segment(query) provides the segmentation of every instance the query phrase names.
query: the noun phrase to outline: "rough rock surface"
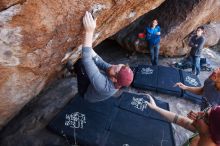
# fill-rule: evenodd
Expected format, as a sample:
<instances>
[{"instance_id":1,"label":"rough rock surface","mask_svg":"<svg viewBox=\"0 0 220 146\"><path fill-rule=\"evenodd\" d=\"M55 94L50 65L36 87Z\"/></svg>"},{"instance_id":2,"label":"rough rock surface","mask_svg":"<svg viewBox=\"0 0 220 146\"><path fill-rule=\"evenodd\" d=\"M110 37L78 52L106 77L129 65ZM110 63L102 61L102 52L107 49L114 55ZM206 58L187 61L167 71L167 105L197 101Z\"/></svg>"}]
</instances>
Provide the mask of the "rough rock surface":
<instances>
[{"instance_id":1,"label":"rough rock surface","mask_svg":"<svg viewBox=\"0 0 220 146\"><path fill-rule=\"evenodd\" d=\"M220 14L219 16L220 11L219 7L220 7L220 0L195 0L191 1L187 0L166 0L162 5L148 13L144 15L138 19L130 25L116 34L114 37L118 42L121 45L130 50L136 50L140 52L146 52L146 43L141 42L140 44L137 40L137 34L143 31L145 26L146 26L151 22L153 18L158 18L160 26L161 26L162 32L161 46L160 53L166 56L179 56L183 55L187 53L189 48L184 40L189 34L199 26L206 24L211 22L220 21ZM209 40L206 45L213 45Z\"/></svg>"},{"instance_id":2,"label":"rough rock surface","mask_svg":"<svg viewBox=\"0 0 220 146\"><path fill-rule=\"evenodd\" d=\"M115 33L145 13L159 6L164 0L80 0L39 0L35 1L29 0L1 0L0 5L0 74L0 129L33 97L37 95L47 83L49 83L61 69L60 61L64 55L67 48L72 47L76 49L81 43L83 27L82 28L81 19L87 9L95 16L98 16L97 30L94 39L96 44ZM76 54L76 58L80 55Z\"/></svg>"},{"instance_id":3,"label":"rough rock surface","mask_svg":"<svg viewBox=\"0 0 220 146\"><path fill-rule=\"evenodd\" d=\"M35 98L34 98L32 102L23 108L19 114L19 115L9 122L9 124L1 131L0 136L0 145L3 146L50 146L54 146L58 143L63 146L67 145L65 140L47 130L46 127L49 122L74 96L77 92L77 84L75 78L68 78L61 80L59 80L52 84L49 89L48 89Z\"/></svg>"},{"instance_id":4,"label":"rough rock surface","mask_svg":"<svg viewBox=\"0 0 220 146\"><path fill-rule=\"evenodd\" d=\"M218 45L218 43L220 40L220 20L217 24L217 22L208 24L209 25L205 25L205 32L206 44L207 46L211 46Z\"/></svg>"}]
</instances>

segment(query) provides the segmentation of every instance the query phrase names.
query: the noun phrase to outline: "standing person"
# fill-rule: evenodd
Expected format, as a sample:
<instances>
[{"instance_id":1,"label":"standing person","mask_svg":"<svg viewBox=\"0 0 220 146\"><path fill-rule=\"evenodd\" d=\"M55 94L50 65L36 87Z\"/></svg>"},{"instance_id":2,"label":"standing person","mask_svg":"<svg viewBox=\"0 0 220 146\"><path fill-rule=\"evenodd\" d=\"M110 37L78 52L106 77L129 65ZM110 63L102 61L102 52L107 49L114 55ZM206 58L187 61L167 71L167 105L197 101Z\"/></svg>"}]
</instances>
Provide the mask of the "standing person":
<instances>
[{"instance_id":1,"label":"standing person","mask_svg":"<svg viewBox=\"0 0 220 146\"><path fill-rule=\"evenodd\" d=\"M149 50L150 48L151 61L152 65L158 65L158 60L160 44L160 26L158 24L158 20L156 19L154 19L151 24L149 28L148 25L145 29L146 35L146 41L148 42Z\"/></svg>"},{"instance_id":2,"label":"standing person","mask_svg":"<svg viewBox=\"0 0 220 146\"><path fill-rule=\"evenodd\" d=\"M83 18L83 23L85 31L85 36L83 45L82 50L82 58L75 65L76 75L77 73L78 89L79 93L87 100L91 102L97 102L102 101L107 99L117 92L121 87L125 86L129 86L133 80L133 73L131 69L126 65L122 64L114 65L112 65L104 61L101 57L96 54L92 48L93 37L96 25L96 20L94 20L91 14L92 13L86 12L85 16Z\"/></svg>"},{"instance_id":3,"label":"standing person","mask_svg":"<svg viewBox=\"0 0 220 146\"><path fill-rule=\"evenodd\" d=\"M191 48L190 55L192 59L192 73L196 75L199 75L200 73L200 59L201 53L205 43L205 39L203 35L204 31L204 27L200 26L202 27L198 27L196 31L196 35L193 36L190 40L189 45Z\"/></svg>"},{"instance_id":4,"label":"standing person","mask_svg":"<svg viewBox=\"0 0 220 146\"><path fill-rule=\"evenodd\" d=\"M157 106L153 98L149 95L147 96L150 98L150 102L147 102L148 107L153 110L157 112L162 116L168 121L176 124L186 129L195 133L183 146L219 146L220 144L220 106L218 106L210 107L201 112L196 112L190 111L192 112L188 113L187 117L181 116L177 114L170 111L165 110Z\"/></svg>"},{"instance_id":5,"label":"standing person","mask_svg":"<svg viewBox=\"0 0 220 146\"><path fill-rule=\"evenodd\" d=\"M211 105L211 106L220 105L220 67L216 69L215 69L211 75L205 80L204 85L203 87L190 87L183 84L179 82L178 84L177 82L175 86L177 86L182 89L198 95L202 95L203 97L203 101L201 107L202 110L207 107Z\"/></svg>"}]
</instances>

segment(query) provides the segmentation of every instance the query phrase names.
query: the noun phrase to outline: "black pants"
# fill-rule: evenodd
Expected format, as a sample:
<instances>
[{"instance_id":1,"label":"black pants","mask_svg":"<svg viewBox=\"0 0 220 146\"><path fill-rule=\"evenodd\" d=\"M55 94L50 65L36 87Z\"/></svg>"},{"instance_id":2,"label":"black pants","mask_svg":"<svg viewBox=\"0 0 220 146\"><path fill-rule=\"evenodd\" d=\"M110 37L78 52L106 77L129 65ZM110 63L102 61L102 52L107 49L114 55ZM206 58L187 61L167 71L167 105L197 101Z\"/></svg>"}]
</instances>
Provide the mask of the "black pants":
<instances>
[{"instance_id":1,"label":"black pants","mask_svg":"<svg viewBox=\"0 0 220 146\"><path fill-rule=\"evenodd\" d=\"M79 59L74 65L74 70L77 76L77 80L78 92L82 97L86 91L90 83L90 81L87 74L85 70L85 68L83 64L81 59Z\"/></svg>"}]
</instances>

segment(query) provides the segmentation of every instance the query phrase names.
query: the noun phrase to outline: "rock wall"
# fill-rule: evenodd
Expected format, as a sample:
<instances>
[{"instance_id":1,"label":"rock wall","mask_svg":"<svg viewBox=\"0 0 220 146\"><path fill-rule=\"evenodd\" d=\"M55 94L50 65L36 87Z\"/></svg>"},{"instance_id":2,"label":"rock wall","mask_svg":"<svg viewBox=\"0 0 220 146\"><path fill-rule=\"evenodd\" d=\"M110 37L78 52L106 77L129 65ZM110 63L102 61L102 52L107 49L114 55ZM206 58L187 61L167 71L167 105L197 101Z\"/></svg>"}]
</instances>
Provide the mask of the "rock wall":
<instances>
[{"instance_id":1,"label":"rock wall","mask_svg":"<svg viewBox=\"0 0 220 146\"><path fill-rule=\"evenodd\" d=\"M158 18L160 26L161 26L162 32L161 46L160 53L166 56L179 56L183 55L187 53L189 48L186 44L185 39L189 34L199 26L206 24L211 22L220 21L220 1L218 0L166 0L163 4L156 9L149 12L144 15L138 19L130 25L124 29L118 32L114 37L118 42L121 45L130 50L135 50L141 52L146 52L147 45L143 42L138 42L137 35L138 33L143 32L145 26L146 26L151 22L153 18ZM208 40L206 44L208 47L211 43L212 45L211 40ZM211 30L206 30L209 31Z\"/></svg>"},{"instance_id":2,"label":"rock wall","mask_svg":"<svg viewBox=\"0 0 220 146\"><path fill-rule=\"evenodd\" d=\"M213 46L217 44L218 44L218 43L220 39L220 21L218 22L216 22L208 24L204 26L205 28L205 29L206 45L209 46Z\"/></svg>"},{"instance_id":3,"label":"rock wall","mask_svg":"<svg viewBox=\"0 0 220 146\"><path fill-rule=\"evenodd\" d=\"M60 62L64 55L67 48L72 47L74 51L77 51L77 47L81 44L83 28L81 21L86 10L89 10L95 16L97 16L97 30L94 39L94 46L106 38L112 35L135 20L135 19L160 5L165 0L81 0L39 0L35 1L29 0L1 0L0 3L0 83L0 129L27 103L43 89L47 83L51 82L62 67ZM76 54L75 59L80 55Z\"/></svg>"},{"instance_id":4,"label":"rock wall","mask_svg":"<svg viewBox=\"0 0 220 146\"><path fill-rule=\"evenodd\" d=\"M49 131L48 131L46 127L51 120L74 96L77 92L77 82L75 78L65 78L67 79L58 80L52 84L49 88L38 96L33 99L29 104L22 109L18 116L9 122L0 133L0 145L3 146L53 146L57 145L64 146L69 146L69 144L66 144L65 139L63 139L59 136Z\"/></svg>"}]
</instances>

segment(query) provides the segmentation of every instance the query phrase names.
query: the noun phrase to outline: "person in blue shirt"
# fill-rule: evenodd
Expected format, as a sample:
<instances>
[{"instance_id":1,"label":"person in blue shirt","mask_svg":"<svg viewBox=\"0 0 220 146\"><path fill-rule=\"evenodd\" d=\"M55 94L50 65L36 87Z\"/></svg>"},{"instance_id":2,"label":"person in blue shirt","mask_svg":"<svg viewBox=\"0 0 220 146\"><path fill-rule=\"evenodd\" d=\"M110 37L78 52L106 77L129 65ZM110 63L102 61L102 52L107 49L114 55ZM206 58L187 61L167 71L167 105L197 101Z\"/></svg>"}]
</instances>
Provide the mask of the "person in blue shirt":
<instances>
[{"instance_id":1,"label":"person in blue shirt","mask_svg":"<svg viewBox=\"0 0 220 146\"><path fill-rule=\"evenodd\" d=\"M148 46L150 50L151 57L151 61L152 65L158 65L158 60L160 44L160 26L158 24L158 20L156 19L154 19L151 24L150 27L148 25L145 29L146 35L146 41L148 42Z\"/></svg>"}]
</instances>

